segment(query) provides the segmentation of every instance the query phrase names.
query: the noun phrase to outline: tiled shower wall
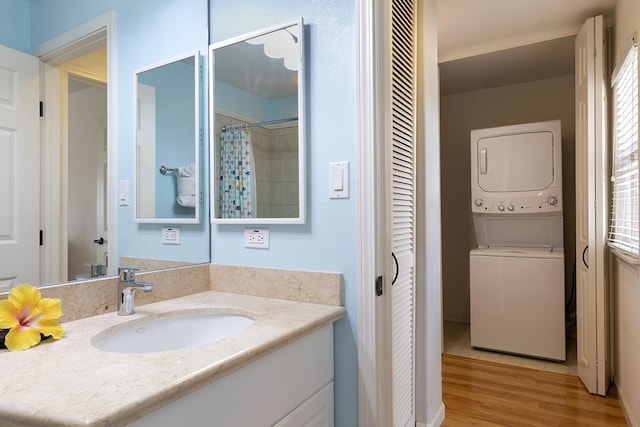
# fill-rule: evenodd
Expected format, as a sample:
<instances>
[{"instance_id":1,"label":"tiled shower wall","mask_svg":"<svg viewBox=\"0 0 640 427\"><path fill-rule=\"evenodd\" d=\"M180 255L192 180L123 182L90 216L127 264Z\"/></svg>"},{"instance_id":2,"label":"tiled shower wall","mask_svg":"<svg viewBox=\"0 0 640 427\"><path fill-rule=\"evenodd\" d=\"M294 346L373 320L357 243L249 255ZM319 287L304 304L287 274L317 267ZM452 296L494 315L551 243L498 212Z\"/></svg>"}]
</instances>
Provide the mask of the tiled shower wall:
<instances>
[{"instance_id":1,"label":"tiled shower wall","mask_svg":"<svg viewBox=\"0 0 640 427\"><path fill-rule=\"evenodd\" d=\"M299 196L298 189L298 129L297 124L290 126L286 123L287 127L271 129L256 127L250 129L256 167L257 205L257 216L263 218L298 217ZM216 135L220 134L222 125L243 124L247 122L216 113Z\"/></svg>"}]
</instances>

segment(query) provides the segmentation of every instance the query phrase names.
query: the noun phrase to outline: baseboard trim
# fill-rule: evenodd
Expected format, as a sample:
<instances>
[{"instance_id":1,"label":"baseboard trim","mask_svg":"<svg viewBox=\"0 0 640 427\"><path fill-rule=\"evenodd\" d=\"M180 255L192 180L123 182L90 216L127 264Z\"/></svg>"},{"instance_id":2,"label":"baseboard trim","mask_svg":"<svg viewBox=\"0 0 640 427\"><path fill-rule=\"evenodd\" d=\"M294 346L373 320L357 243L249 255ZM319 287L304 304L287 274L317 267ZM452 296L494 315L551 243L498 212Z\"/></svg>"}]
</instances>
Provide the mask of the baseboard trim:
<instances>
[{"instance_id":1,"label":"baseboard trim","mask_svg":"<svg viewBox=\"0 0 640 427\"><path fill-rule=\"evenodd\" d=\"M616 385L618 394L619 401L624 415L626 420L630 427L639 427L639 426L632 414L628 411L628 407L625 402L627 402L624 391Z\"/></svg>"},{"instance_id":2,"label":"baseboard trim","mask_svg":"<svg viewBox=\"0 0 640 427\"><path fill-rule=\"evenodd\" d=\"M437 427L441 426L444 421L445 417L445 407L443 403L442 402L440 407L431 421L427 424L419 422L416 423L416 427ZM635 427L637 426L632 426Z\"/></svg>"},{"instance_id":3,"label":"baseboard trim","mask_svg":"<svg viewBox=\"0 0 640 427\"><path fill-rule=\"evenodd\" d=\"M445 322L457 323L470 324L470 319L468 318L447 318L442 320Z\"/></svg>"}]
</instances>

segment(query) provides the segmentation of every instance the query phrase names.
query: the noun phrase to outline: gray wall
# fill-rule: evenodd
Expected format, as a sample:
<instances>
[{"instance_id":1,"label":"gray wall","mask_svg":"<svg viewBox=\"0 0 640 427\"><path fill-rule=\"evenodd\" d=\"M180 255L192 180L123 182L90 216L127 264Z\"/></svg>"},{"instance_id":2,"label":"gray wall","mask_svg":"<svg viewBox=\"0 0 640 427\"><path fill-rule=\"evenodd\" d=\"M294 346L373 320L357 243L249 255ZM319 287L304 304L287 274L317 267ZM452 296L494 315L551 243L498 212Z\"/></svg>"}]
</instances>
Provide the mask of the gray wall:
<instances>
[{"instance_id":1,"label":"gray wall","mask_svg":"<svg viewBox=\"0 0 640 427\"><path fill-rule=\"evenodd\" d=\"M640 366L638 362L638 354L640 350L639 328L640 322L640 273L639 266L629 264L614 255L611 281L613 289L613 307L612 318L614 329L614 338L613 361L616 385L630 426L640 426ZM623 55L626 40L632 32L640 29L640 2L636 0L618 0L616 9L615 22L614 61Z\"/></svg>"},{"instance_id":2,"label":"gray wall","mask_svg":"<svg viewBox=\"0 0 640 427\"><path fill-rule=\"evenodd\" d=\"M571 75L562 77L451 95L441 97L441 153L442 219L443 293L443 317L445 321L469 322L469 250L477 246L470 208L470 131L474 129L555 119L561 119L562 125L565 273L568 296L572 282L575 240L574 123L574 79Z\"/></svg>"}]
</instances>

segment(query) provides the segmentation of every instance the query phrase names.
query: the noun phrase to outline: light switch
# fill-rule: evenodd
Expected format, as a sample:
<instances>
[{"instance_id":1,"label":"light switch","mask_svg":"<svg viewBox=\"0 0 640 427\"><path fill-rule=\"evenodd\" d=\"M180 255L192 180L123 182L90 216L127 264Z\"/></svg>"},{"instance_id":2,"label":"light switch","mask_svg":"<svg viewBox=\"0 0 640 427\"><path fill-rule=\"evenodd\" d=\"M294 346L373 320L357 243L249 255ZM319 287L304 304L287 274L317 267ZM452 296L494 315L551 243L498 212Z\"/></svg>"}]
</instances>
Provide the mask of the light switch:
<instances>
[{"instance_id":1,"label":"light switch","mask_svg":"<svg viewBox=\"0 0 640 427\"><path fill-rule=\"evenodd\" d=\"M123 180L119 181L119 205L122 206L128 206L129 204L129 181L127 180Z\"/></svg>"},{"instance_id":2,"label":"light switch","mask_svg":"<svg viewBox=\"0 0 640 427\"><path fill-rule=\"evenodd\" d=\"M349 161L343 161L341 162L336 162L330 163L330 169L329 173L330 181L330 199L345 199L349 198Z\"/></svg>"},{"instance_id":3,"label":"light switch","mask_svg":"<svg viewBox=\"0 0 640 427\"><path fill-rule=\"evenodd\" d=\"M343 171L337 168L333 170L333 181L332 190L337 191L342 191L343 189Z\"/></svg>"}]
</instances>

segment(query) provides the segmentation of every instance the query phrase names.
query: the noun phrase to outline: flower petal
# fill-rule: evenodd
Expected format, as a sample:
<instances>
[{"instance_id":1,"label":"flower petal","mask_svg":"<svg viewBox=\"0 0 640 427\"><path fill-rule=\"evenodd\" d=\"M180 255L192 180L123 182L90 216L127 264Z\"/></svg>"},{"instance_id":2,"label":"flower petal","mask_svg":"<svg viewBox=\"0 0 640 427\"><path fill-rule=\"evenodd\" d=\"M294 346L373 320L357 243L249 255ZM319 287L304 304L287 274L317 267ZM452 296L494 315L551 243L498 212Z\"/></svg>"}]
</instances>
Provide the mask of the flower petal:
<instances>
[{"instance_id":1,"label":"flower petal","mask_svg":"<svg viewBox=\"0 0 640 427\"><path fill-rule=\"evenodd\" d=\"M8 299L19 311L23 311L24 308L28 308L29 311L33 310L38 304L41 298L41 292L35 287L24 283L18 285L10 290L10 293Z\"/></svg>"},{"instance_id":2,"label":"flower petal","mask_svg":"<svg viewBox=\"0 0 640 427\"><path fill-rule=\"evenodd\" d=\"M42 319L37 322L38 328L41 333L46 336L51 336L55 339L58 339L62 337L64 333L64 329L57 320L49 319Z\"/></svg>"},{"instance_id":3,"label":"flower petal","mask_svg":"<svg viewBox=\"0 0 640 427\"><path fill-rule=\"evenodd\" d=\"M47 319L58 319L62 315L61 304L60 299L54 298L42 298L39 303L39 307L41 310L41 314L42 318Z\"/></svg>"},{"instance_id":4,"label":"flower petal","mask_svg":"<svg viewBox=\"0 0 640 427\"><path fill-rule=\"evenodd\" d=\"M19 324L16 316L16 309L14 305L10 301L6 300L2 300L0 303L0 329L7 329Z\"/></svg>"},{"instance_id":5,"label":"flower petal","mask_svg":"<svg viewBox=\"0 0 640 427\"><path fill-rule=\"evenodd\" d=\"M12 351L15 351L27 349L39 343L41 339L40 332L34 328L26 328L18 326L11 329L5 337L5 344L7 348Z\"/></svg>"}]
</instances>

